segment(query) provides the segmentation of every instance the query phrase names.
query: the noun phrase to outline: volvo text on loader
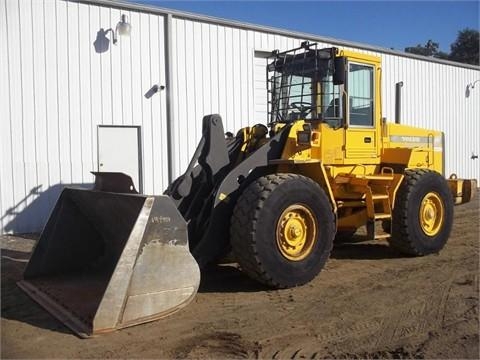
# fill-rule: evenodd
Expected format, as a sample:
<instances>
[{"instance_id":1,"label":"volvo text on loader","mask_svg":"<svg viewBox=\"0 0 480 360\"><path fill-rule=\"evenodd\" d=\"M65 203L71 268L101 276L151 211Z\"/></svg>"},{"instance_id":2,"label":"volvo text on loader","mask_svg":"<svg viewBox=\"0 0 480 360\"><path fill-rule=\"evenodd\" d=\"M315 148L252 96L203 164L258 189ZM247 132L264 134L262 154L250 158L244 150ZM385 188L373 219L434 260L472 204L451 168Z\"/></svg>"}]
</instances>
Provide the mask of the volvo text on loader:
<instances>
[{"instance_id":1,"label":"volvo text on loader","mask_svg":"<svg viewBox=\"0 0 480 360\"><path fill-rule=\"evenodd\" d=\"M50 312L78 334L84 337L160 318L180 309L191 301L199 286L200 268L232 250L242 270L254 279L273 288L291 287L307 283L319 273L329 256L335 238L349 238L360 226L366 226L369 239L383 238L403 253L420 256L438 252L445 246L452 227L454 203L468 203L476 190L476 180L444 179L444 136L442 132L387 122L381 115L380 59L374 56L333 48L320 49L306 41L301 47L284 52L273 51L267 67L270 109L268 126L260 124L242 129L234 136L225 137L220 115L204 116L202 138L185 173L173 182L162 196L138 195L127 175L115 173L97 173L94 190L64 189L39 239L19 286ZM375 231L380 224L384 231Z\"/></svg>"}]
</instances>

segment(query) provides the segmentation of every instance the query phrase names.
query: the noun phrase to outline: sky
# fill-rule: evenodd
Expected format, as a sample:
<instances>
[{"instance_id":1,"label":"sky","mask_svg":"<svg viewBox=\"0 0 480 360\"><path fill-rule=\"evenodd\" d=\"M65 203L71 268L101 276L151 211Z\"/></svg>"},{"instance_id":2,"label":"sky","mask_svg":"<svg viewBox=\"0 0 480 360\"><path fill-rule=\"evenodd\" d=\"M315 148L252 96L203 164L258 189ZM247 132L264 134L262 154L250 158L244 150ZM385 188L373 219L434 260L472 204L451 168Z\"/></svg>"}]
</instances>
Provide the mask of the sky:
<instances>
[{"instance_id":1,"label":"sky","mask_svg":"<svg viewBox=\"0 0 480 360\"><path fill-rule=\"evenodd\" d=\"M131 2L151 5L251 23L287 29L340 39L402 50L406 47L425 43L430 39L438 43L442 51L449 52L451 43L455 41L458 31L468 27L479 30L479 0L471 1L271 1L170 1L148 0L128 0Z\"/></svg>"}]
</instances>

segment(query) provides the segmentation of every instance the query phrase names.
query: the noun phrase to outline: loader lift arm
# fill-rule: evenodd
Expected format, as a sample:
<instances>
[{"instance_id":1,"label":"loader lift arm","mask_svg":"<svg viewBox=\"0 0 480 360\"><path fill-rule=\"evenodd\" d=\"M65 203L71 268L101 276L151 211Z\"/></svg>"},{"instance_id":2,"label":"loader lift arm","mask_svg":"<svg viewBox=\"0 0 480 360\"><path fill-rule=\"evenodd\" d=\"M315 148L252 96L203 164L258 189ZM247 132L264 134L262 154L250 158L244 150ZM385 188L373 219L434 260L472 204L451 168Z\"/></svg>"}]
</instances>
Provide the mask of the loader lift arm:
<instances>
[{"instance_id":1,"label":"loader lift arm","mask_svg":"<svg viewBox=\"0 0 480 360\"><path fill-rule=\"evenodd\" d=\"M164 193L172 198L178 209L188 224L188 229L190 249L200 267L225 254L229 249L230 244L229 237L230 218L237 198L243 187L256 178L268 165L270 160L280 158L283 148L283 144L291 126L287 126L265 144L237 165L236 161L244 141L241 132L232 140L227 143L225 139L223 124L220 115L214 114L205 116L202 123L202 137L184 174L175 180Z\"/></svg>"},{"instance_id":2,"label":"loader lift arm","mask_svg":"<svg viewBox=\"0 0 480 360\"><path fill-rule=\"evenodd\" d=\"M203 118L202 125L202 136L184 174L175 180L167 189L164 194L170 196L187 223L188 227L190 250L193 251L202 238L209 221L214 196L219 183L223 180L230 168L230 163L229 152L227 148L222 121L220 115L208 115ZM239 147L231 149L231 151L237 151Z\"/></svg>"}]
</instances>

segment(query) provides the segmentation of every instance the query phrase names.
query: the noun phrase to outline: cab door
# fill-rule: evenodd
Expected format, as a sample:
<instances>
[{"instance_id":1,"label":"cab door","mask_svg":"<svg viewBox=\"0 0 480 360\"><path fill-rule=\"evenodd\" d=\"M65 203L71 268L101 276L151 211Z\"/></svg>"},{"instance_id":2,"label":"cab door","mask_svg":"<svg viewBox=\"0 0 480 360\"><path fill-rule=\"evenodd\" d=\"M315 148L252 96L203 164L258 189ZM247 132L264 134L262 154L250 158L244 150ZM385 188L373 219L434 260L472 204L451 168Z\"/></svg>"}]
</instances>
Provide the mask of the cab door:
<instances>
[{"instance_id":1,"label":"cab door","mask_svg":"<svg viewBox=\"0 0 480 360\"><path fill-rule=\"evenodd\" d=\"M347 67L347 83L346 85L348 98L347 101L347 128L345 132L345 157L348 159L371 159L373 160L377 158L377 133L375 125L375 107L381 104L375 104L375 65L357 62L348 62Z\"/></svg>"}]
</instances>

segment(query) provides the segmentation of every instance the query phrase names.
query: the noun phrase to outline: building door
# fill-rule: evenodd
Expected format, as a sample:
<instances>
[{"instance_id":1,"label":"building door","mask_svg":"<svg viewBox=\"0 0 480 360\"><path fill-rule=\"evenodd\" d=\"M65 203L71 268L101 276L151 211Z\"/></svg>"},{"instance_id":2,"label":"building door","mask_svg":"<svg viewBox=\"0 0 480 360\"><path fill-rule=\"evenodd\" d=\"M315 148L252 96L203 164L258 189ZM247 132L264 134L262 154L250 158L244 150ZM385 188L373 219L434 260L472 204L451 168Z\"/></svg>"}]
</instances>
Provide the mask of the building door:
<instances>
[{"instance_id":1,"label":"building door","mask_svg":"<svg viewBox=\"0 0 480 360\"><path fill-rule=\"evenodd\" d=\"M141 130L140 126L110 126L98 125L98 172L120 172L129 175L132 179L136 189L141 193L143 192L142 175Z\"/></svg>"},{"instance_id":2,"label":"building door","mask_svg":"<svg viewBox=\"0 0 480 360\"><path fill-rule=\"evenodd\" d=\"M267 57L271 54L264 51L255 51L254 62L254 122L259 123L265 124L269 122L268 115L268 103L269 99L267 91L267 80L266 76Z\"/></svg>"}]
</instances>

